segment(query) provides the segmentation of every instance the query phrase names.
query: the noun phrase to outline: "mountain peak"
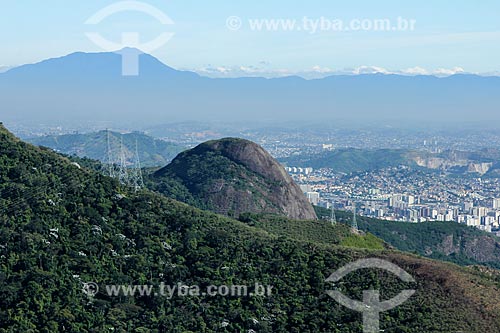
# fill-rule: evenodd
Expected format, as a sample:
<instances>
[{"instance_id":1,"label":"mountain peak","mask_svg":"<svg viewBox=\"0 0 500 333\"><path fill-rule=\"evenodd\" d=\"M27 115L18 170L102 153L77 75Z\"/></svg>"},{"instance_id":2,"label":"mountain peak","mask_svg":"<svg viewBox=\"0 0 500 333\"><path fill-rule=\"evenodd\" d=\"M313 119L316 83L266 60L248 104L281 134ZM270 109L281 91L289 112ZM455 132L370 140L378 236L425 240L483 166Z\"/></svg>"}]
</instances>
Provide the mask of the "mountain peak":
<instances>
[{"instance_id":1,"label":"mountain peak","mask_svg":"<svg viewBox=\"0 0 500 333\"><path fill-rule=\"evenodd\" d=\"M192 149L180 154L167 166L154 174L153 180L158 186L158 190L182 200L177 194L183 193L185 200L187 192L192 198L192 203L197 205L201 208L207 208L221 214L232 215L237 215L248 212L259 213L269 213L281 215L296 219L317 219L313 208L307 200L298 186L279 163L266 151L256 143L247 140L236 138L224 138L203 143Z\"/></svg>"},{"instance_id":2,"label":"mountain peak","mask_svg":"<svg viewBox=\"0 0 500 333\"><path fill-rule=\"evenodd\" d=\"M4 74L13 77L24 77L28 76L32 79L46 79L48 75L52 80L62 78L71 78L76 79L80 78L97 79L105 77L115 78L122 78L123 62L127 56L137 57L140 76L147 77L163 77L168 79L168 75L192 77L197 77L198 75L191 72L179 71L166 65L155 57L136 48L127 47L122 49L111 52L75 52L61 57L45 60L38 63L25 65L14 68Z\"/></svg>"},{"instance_id":3,"label":"mountain peak","mask_svg":"<svg viewBox=\"0 0 500 333\"><path fill-rule=\"evenodd\" d=\"M114 52L119 54L125 52L135 52L141 54L147 54L147 53L137 48L131 47L125 47L117 51Z\"/></svg>"},{"instance_id":4,"label":"mountain peak","mask_svg":"<svg viewBox=\"0 0 500 333\"><path fill-rule=\"evenodd\" d=\"M381 123L391 123L403 118L407 124L423 124L429 121L448 124L452 121L491 123L500 119L498 114L500 78L468 75L458 75L441 79L433 76L367 75L345 76L333 76L316 80L306 80L294 77L267 80L262 78L210 79L191 72L180 71L169 67L148 54L139 54L139 76L123 77L123 56L115 52L99 53L80 53L12 69L0 75L0 93L4 120L21 118L41 122L67 122L68 109L72 111L70 119L104 121L119 119L126 123L141 122L145 125L196 119L202 121L214 119L239 122L258 119L279 122L283 120L301 122L307 119L317 122L330 122L342 119L348 122Z\"/></svg>"}]
</instances>

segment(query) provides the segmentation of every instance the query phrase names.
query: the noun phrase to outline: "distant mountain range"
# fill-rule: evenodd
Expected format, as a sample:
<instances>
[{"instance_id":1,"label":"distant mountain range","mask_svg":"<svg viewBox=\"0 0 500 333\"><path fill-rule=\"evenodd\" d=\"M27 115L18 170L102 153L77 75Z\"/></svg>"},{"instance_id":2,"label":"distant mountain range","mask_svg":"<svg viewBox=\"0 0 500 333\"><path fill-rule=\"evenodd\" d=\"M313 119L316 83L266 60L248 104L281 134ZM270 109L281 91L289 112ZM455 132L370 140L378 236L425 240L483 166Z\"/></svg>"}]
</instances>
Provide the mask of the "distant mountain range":
<instances>
[{"instance_id":1,"label":"distant mountain range","mask_svg":"<svg viewBox=\"0 0 500 333\"><path fill-rule=\"evenodd\" d=\"M0 64L0 73L6 72L7 71L13 67L7 66L1 66Z\"/></svg>"},{"instance_id":2,"label":"distant mountain range","mask_svg":"<svg viewBox=\"0 0 500 333\"><path fill-rule=\"evenodd\" d=\"M100 131L93 133L58 135L54 135L30 138L27 141L36 145L51 148L58 152L70 155L75 155L79 157L86 157L108 163L108 136L109 138L109 149L112 162L118 162L121 152L121 148L123 145L123 153L127 163L132 164L135 162L136 148L139 156L141 165L145 167L153 167L163 166L168 163L179 153L186 148L179 145L150 137L150 136L137 132L123 134L110 131Z\"/></svg>"},{"instance_id":3,"label":"distant mountain range","mask_svg":"<svg viewBox=\"0 0 500 333\"><path fill-rule=\"evenodd\" d=\"M148 54L140 55L140 75L136 77L125 77L121 76L122 59L118 53L76 53L63 57L44 61L36 64L20 66L0 75L0 96L3 120L44 122L59 121L116 121L152 125L162 122L189 120L216 120L239 121L243 120L296 121L310 120L327 121L345 120L357 123L377 122L381 123L420 122L424 123L482 121L487 124L500 120L498 109L500 102L500 78L471 75L454 75L449 77L388 75L382 74L335 76L314 80L292 77L273 79L256 78L214 79L203 77L193 72L179 71L167 66Z\"/></svg>"}]
</instances>

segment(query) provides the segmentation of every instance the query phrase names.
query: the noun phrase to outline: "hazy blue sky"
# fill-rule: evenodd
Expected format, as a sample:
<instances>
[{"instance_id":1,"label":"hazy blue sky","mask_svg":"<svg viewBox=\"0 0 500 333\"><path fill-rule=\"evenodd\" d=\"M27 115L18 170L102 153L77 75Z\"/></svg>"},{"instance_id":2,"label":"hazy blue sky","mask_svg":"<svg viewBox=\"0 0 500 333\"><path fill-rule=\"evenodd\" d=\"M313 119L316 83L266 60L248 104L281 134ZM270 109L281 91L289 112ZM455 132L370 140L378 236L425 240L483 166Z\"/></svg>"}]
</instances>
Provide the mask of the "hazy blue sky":
<instances>
[{"instance_id":1,"label":"hazy blue sky","mask_svg":"<svg viewBox=\"0 0 500 333\"><path fill-rule=\"evenodd\" d=\"M316 66L337 70L367 66L377 66L395 70L417 67L430 69L461 67L470 72L488 72L500 70L500 0L465 1L461 0L359 0L347 1L319 0L298 1L288 0L260 1L198 0L151 0L145 1L167 14L176 24L164 27L153 18L142 13L117 13L95 26L84 25L85 21L100 9L117 1L81 0L1 0L0 40L1 44L0 64L8 66L29 63L78 51L103 51L85 36L84 32L95 31L110 40L119 41L122 32L137 31L143 40L148 41L165 31L175 32L175 36L164 46L152 54L173 67L195 69L210 66L232 67L251 66L294 71L308 70ZM295 19L302 25L302 17L350 20L357 19L391 19L394 23L398 17L416 20L415 31L385 32L375 31L347 32L319 31L313 34L309 31L251 31L248 19L269 19L274 18ZM242 21L242 28L235 32L227 28L226 21L229 16L239 16Z\"/></svg>"}]
</instances>

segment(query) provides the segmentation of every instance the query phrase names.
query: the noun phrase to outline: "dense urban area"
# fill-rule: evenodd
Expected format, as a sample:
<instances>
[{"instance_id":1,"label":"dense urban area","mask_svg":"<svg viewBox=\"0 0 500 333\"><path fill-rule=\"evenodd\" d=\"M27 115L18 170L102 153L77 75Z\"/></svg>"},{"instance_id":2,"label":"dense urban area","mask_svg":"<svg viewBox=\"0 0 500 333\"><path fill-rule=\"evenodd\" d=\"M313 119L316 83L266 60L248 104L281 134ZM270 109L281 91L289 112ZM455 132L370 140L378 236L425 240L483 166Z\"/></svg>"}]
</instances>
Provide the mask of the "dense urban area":
<instances>
[{"instance_id":1,"label":"dense urban area","mask_svg":"<svg viewBox=\"0 0 500 333\"><path fill-rule=\"evenodd\" d=\"M413 222L436 221L453 221L477 227L490 232L498 232L500 219L500 182L499 178L491 179L452 177L443 172L430 172L405 166L400 166L379 170L347 175L333 172L327 168L316 170L309 168L303 168L291 167L287 168L313 204L328 208L333 207L340 210L352 210L355 206L357 214L381 219Z\"/></svg>"}]
</instances>

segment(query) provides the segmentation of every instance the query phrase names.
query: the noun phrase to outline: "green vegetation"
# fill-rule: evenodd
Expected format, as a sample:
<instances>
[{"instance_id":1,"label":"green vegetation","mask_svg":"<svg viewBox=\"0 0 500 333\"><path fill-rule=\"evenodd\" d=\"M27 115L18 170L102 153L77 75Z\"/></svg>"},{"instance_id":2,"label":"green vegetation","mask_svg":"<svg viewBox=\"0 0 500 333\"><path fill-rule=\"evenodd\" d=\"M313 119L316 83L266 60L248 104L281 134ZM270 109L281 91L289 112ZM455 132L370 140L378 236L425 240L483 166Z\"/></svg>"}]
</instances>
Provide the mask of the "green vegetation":
<instances>
[{"instance_id":1,"label":"green vegetation","mask_svg":"<svg viewBox=\"0 0 500 333\"><path fill-rule=\"evenodd\" d=\"M388 167L393 167L401 165L413 164L406 156L409 151L403 150L384 149L372 150L366 150L351 148L346 149L341 149L333 151L328 151L317 155L295 156L280 160L285 164L291 166L303 166L312 167L316 169L323 168L331 168L334 172L351 173L380 169Z\"/></svg>"},{"instance_id":2,"label":"green vegetation","mask_svg":"<svg viewBox=\"0 0 500 333\"><path fill-rule=\"evenodd\" d=\"M346 238L341 241L340 245L349 247L360 248L364 248L378 250L384 249L384 244L379 238L369 233L365 235L359 235L353 234Z\"/></svg>"},{"instance_id":3,"label":"green vegetation","mask_svg":"<svg viewBox=\"0 0 500 333\"><path fill-rule=\"evenodd\" d=\"M343 224L332 225L328 222L320 220L292 220L282 216L267 214L260 214L246 213L239 216L239 220L257 228L265 230L270 233L275 235L284 236L294 240L312 242L319 244L336 245L340 245L349 247L379 250L385 249L383 241L370 234L362 235L355 235L347 225Z\"/></svg>"},{"instance_id":4,"label":"green vegetation","mask_svg":"<svg viewBox=\"0 0 500 333\"><path fill-rule=\"evenodd\" d=\"M248 212L277 214L302 219L315 219L316 215L312 207L303 195L301 190L279 164L261 147L247 140L230 138L206 142L180 154L168 165L148 177L148 188L152 189L167 196L200 208L236 218L241 214Z\"/></svg>"},{"instance_id":5,"label":"green vegetation","mask_svg":"<svg viewBox=\"0 0 500 333\"><path fill-rule=\"evenodd\" d=\"M149 177L148 187L167 196L200 208L234 216L236 211L240 210L239 203L235 197L238 192L245 192L250 182L261 188L269 188L271 184L267 183L262 177L221 155L214 152L206 152L201 156L188 151L182 153L170 164ZM259 191L255 189L248 195L243 204L250 205L248 201L252 200L252 205L260 200L264 201L261 205L273 205L270 201L259 195ZM230 187L231 195L220 190Z\"/></svg>"},{"instance_id":6,"label":"green vegetation","mask_svg":"<svg viewBox=\"0 0 500 333\"><path fill-rule=\"evenodd\" d=\"M336 269L359 258L375 256L395 263L413 275L417 282L413 284L404 283L391 274L376 270L362 270L351 274L335 287L348 296L361 299L363 289L380 289L382 298L387 299L408 288L416 288L416 294L402 306L381 314L381 328L388 332L495 332L500 330L500 303L496 278L490 274L387 250L373 250L349 248L313 241L321 236L312 233L299 242L278 232L199 210L149 191L135 192L120 186L116 181L84 168L80 169L55 153L20 142L0 126L0 325L0 332L171 332L175 333L202 332L324 332L346 333L361 332L361 315L339 305L324 292L332 287L323 281ZM104 292L106 284L157 284L161 282L170 285L181 283L203 287L210 285L270 285L274 287L270 297L175 297L131 296L111 297ZM94 298L82 294L83 282L98 282L102 289ZM338 233L347 235L340 225Z\"/></svg>"},{"instance_id":7,"label":"green vegetation","mask_svg":"<svg viewBox=\"0 0 500 333\"><path fill-rule=\"evenodd\" d=\"M121 144L123 141L124 153L125 157L129 163L133 163L135 158L136 142L142 166L149 167L156 167L163 166L170 162L178 153L185 149L177 144L156 139L141 133L137 132L122 134L115 132L109 131L109 135L110 149L113 156L118 160ZM100 131L95 133L79 134L55 135L31 138L27 141L35 145L48 147L64 154L85 157L107 163L108 162L107 151L108 131Z\"/></svg>"},{"instance_id":8,"label":"green vegetation","mask_svg":"<svg viewBox=\"0 0 500 333\"><path fill-rule=\"evenodd\" d=\"M415 253L426 257L448 261L461 265L470 265L481 264L500 269L500 239L486 232L453 222L439 222L411 223L386 221L363 217L357 217L358 225L361 230L371 233L397 249L402 251ZM336 211L336 215L339 221L349 223L352 217L349 212ZM315 207L318 217L327 219L331 216L330 210L319 207Z\"/></svg>"}]
</instances>

